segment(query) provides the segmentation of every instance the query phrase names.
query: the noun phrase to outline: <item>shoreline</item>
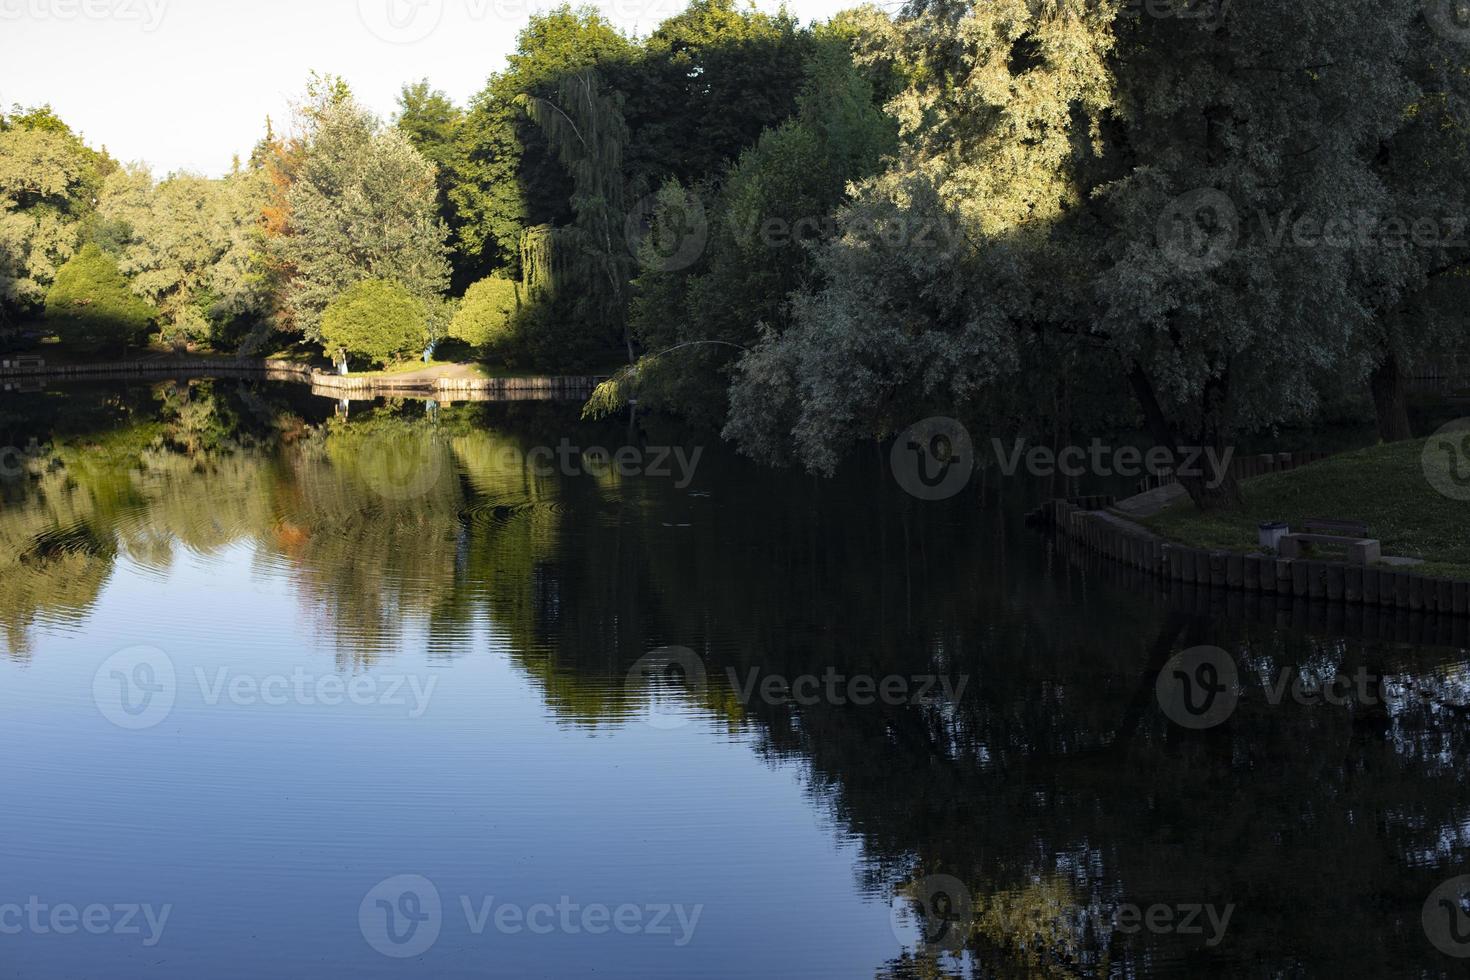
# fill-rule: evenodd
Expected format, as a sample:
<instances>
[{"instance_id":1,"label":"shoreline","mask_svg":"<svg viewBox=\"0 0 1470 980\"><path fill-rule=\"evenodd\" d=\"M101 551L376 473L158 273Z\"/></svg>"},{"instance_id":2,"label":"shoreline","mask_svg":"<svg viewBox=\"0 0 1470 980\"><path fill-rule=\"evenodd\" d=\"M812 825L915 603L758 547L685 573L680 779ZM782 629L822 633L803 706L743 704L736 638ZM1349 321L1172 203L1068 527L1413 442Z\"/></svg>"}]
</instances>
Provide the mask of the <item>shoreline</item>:
<instances>
[{"instance_id":1,"label":"shoreline","mask_svg":"<svg viewBox=\"0 0 1470 980\"><path fill-rule=\"evenodd\" d=\"M1059 555L1084 579L1105 581L1149 599L1156 607L1189 615L1221 617L1229 622L1304 633L1321 633L1387 643L1463 647L1470 645L1470 617L1443 610L1412 610L1404 608L1217 588L1175 579L1163 579L1105 556L1070 537L1059 535L1056 539Z\"/></svg>"},{"instance_id":2,"label":"shoreline","mask_svg":"<svg viewBox=\"0 0 1470 980\"><path fill-rule=\"evenodd\" d=\"M1066 541L1120 565L1141 572L1171 588L1192 586L1236 593L1455 616L1470 616L1470 581L1423 574L1409 568L1363 565L1329 559L1281 558L1273 554L1193 547L1168 540L1123 515L1127 505L1145 494L1121 502L1101 501L1097 498L1053 499L1038 512Z\"/></svg>"},{"instance_id":3,"label":"shoreline","mask_svg":"<svg viewBox=\"0 0 1470 980\"><path fill-rule=\"evenodd\" d=\"M533 375L496 378L443 377L343 376L296 361L273 358L187 357L43 365L39 367L0 367L0 390L26 391L25 382L153 379L166 380L183 377L255 377L310 385L314 394L338 399L361 400L400 396L432 398L441 402L586 398L606 375Z\"/></svg>"}]
</instances>

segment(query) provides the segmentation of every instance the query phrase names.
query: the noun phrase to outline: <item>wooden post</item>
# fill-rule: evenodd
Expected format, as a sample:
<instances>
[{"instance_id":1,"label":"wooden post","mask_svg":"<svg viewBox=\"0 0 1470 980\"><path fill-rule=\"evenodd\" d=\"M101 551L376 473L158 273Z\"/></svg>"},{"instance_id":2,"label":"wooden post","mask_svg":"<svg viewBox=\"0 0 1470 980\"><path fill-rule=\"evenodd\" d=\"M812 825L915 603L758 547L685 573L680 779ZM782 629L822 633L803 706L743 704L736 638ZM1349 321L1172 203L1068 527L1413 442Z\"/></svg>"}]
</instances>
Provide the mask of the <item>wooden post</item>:
<instances>
[{"instance_id":1,"label":"wooden post","mask_svg":"<svg viewBox=\"0 0 1470 980\"><path fill-rule=\"evenodd\" d=\"M1304 560L1293 560L1291 565L1292 583L1292 594L1298 597L1307 597L1309 592L1309 575L1308 562Z\"/></svg>"},{"instance_id":2,"label":"wooden post","mask_svg":"<svg viewBox=\"0 0 1470 980\"><path fill-rule=\"evenodd\" d=\"M1308 568L1308 597L1315 599L1325 598L1326 593L1326 577L1327 563L1313 560L1306 563Z\"/></svg>"},{"instance_id":3,"label":"wooden post","mask_svg":"<svg viewBox=\"0 0 1470 980\"><path fill-rule=\"evenodd\" d=\"M1231 553L1226 557L1226 586L1238 591L1244 587L1244 558L1241 554Z\"/></svg>"},{"instance_id":4,"label":"wooden post","mask_svg":"<svg viewBox=\"0 0 1470 980\"><path fill-rule=\"evenodd\" d=\"M1214 551L1209 554L1209 584L1216 588L1223 588L1227 587L1226 567L1227 553L1220 551Z\"/></svg>"},{"instance_id":5,"label":"wooden post","mask_svg":"<svg viewBox=\"0 0 1470 980\"><path fill-rule=\"evenodd\" d=\"M1242 563L1242 588L1253 594L1259 592L1261 588L1261 570L1263 559L1254 555L1246 555Z\"/></svg>"},{"instance_id":6,"label":"wooden post","mask_svg":"<svg viewBox=\"0 0 1470 980\"><path fill-rule=\"evenodd\" d=\"M1385 568L1379 571L1379 606L1396 606L1397 579L1400 573L1394 570Z\"/></svg>"},{"instance_id":7,"label":"wooden post","mask_svg":"<svg viewBox=\"0 0 1470 980\"><path fill-rule=\"evenodd\" d=\"M1380 600L1380 570L1373 567L1369 567L1361 569L1362 579L1362 601L1366 604L1377 605Z\"/></svg>"},{"instance_id":8,"label":"wooden post","mask_svg":"<svg viewBox=\"0 0 1470 980\"><path fill-rule=\"evenodd\" d=\"M1328 599L1339 602L1343 599L1346 591L1345 566L1338 563L1332 563L1325 566L1325 594Z\"/></svg>"}]
</instances>

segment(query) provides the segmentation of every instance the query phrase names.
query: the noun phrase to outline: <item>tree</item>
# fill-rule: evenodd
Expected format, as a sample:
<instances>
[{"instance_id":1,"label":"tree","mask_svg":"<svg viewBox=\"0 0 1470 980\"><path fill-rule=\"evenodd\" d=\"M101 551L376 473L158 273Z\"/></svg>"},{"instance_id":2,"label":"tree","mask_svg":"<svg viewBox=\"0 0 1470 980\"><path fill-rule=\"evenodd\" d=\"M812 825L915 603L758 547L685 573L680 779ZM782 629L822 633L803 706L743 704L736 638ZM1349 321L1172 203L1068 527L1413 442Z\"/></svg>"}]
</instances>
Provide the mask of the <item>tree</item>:
<instances>
[{"instance_id":1,"label":"tree","mask_svg":"<svg viewBox=\"0 0 1470 980\"><path fill-rule=\"evenodd\" d=\"M267 183L262 171L239 171L220 181L180 173L156 185L145 170L130 167L112 174L104 184L98 211L108 238L116 241L121 271L129 276L133 290L159 308L164 339L225 343L234 324L255 322L269 314L268 282L258 260L261 243L258 232L261 210L267 199Z\"/></svg>"},{"instance_id":2,"label":"tree","mask_svg":"<svg viewBox=\"0 0 1470 980\"><path fill-rule=\"evenodd\" d=\"M606 93L596 72L586 71L566 79L555 100L529 95L525 107L545 132L574 183L571 203L576 216L573 224L553 229L551 266L556 273L552 299L561 299L574 320L602 329L607 340L623 343L630 364L634 359L633 342L625 321L627 284L633 269L633 257L625 240L629 195L623 159L630 138L621 111L621 98Z\"/></svg>"},{"instance_id":3,"label":"tree","mask_svg":"<svg viewBox=\"0 0 1470 980\"><path fill-rule=\"evenodd\" d=\"M250 167L265 174L266 198L261 208L260 227L266 246L259 257L259 264L268 294L272 297L269 323L280 333L299 333L303 328L294 321L294 309L288 295L296 270L284 240L292 234L291 190L305 165L309 145L328 109L351 100L350 89L341 77L313 72L308 79L305 99L293 105L293 123L290 133L277 134L271 117L266 117L266 133L251 154Z\"/></svg>"},{"instance_id":4,"label":"tree","mask_svg":"<svg viewBox=\"0 0 1470 980\"><path fill-rule=\"evenodd\" d=\"M845 44L825 43L817 48L802 86L796 116L764 132L727 172L706 218L708 240L696 262L645 252L634 307L634 328L640 344L654 356L638 371L641 398L720 427L727 413L727 372L737 353L758 343L762 328L784 329L789 295L813 276L812 247L836 226L830 217L845 197L847 183L873 174L883 156L896 148L896 127L875 105L872 87L853 66ZM685 215L690 197L676 182L660 193L664 205L655 214L650 243L692 248L702 214ZM681 346L678 357L661 357L660 352ZM693 195L708 196L713 188L702 184ZM672 225L684 222L683 235Z\"/></svg>"},{"instance_id":5,"label":"tree","mask_svg":"<svg viewBox=\"0 0 1470 980\"><path fill-rule=\"evenodd\" d=\"M1081 363L1130 393L1154 439L1163 446L1217 446L1239 434L1312 416L1325 378L1343 370L1345 353L1371 320L1354 287L1368 248L1303 246L1280 235L1304 214L1326 224L1362 212L1381 220L1389 205L1371 158L1402 123L1413 89L1402 59L1420 10L1412 0L1386 0L1346 10L1325 0L1282 5L1242 0L1229 6L1226 23L1085 4L917 4L899 26L907 64L921 66L913 84L891 104L903 127L904 147L895 166L866 183L841 219L843 235L818 258L824 284L798 300L797 328L767 340L743 362L728 433L759 456L795 452L821 470L834 465L837 446L856 437L891 433L928 407L954 408L996 392L1048 393L1062 369ZM1236 487L1181 480L1202 508L1231 502ZM914 247L918 230L932 221L954 229L942 247ZM906 230L904 248L885 247L875 228Z\"/></svg>"},{"instance_id":6,"label":"tree","mask_svg":"<svg viewBox=\"0 0 1470 980\"><path fill-rule=\"evenodd\" d=\"M390 362L421 348L429 338L428 313L423 299L399 283L387 280L371 279L354 283L328 305L321 318L321 331L323 343L331 353L363 358L374 364Z\"/></svg>"},{"instance_id":7,"label":"tree","mask_svg":"<svg viewBox=\"0 0 1470 980\"><path fill-rule=\"evenodd\" d=\"M518 276L521 237L527 227L567 223L571 217L571 179L560 166L543 133L527 115L520 99L526 95L554 99L565 79L591 67L605 71L636 59L636 46L592 7L573 8L565 4L533 16L520 34L504 71L493 75L470 104L461 129L460 180L449 195L461 223L455 249L466 256L466 268L475 268L481 276L499 268Z\"/></svg>"},{"instance_id":8,"label":"tree","mask_svg":"<svg viewBox=\"0 0 1470 980\"><path fill-rule=\"evenodd\" d=\"M45 132L66 136L74 136L73 130L54 111L50 104L27 108L18 105L13 106L10 115L0 112L0 132L17 129Z\"/></svg>"},{"instance_id":9,"label":"tree","mask_svg":"<svg viewBox=\"0 0 1470 980\"><path fill-rule=\"evenodd\" d=\"M45 304L46 319L63 342L84 348L100 348L121 347L139 339L152 325L155 311L131 291L115 260L94 244L87 244L59 270L47 294Z\"/></svg>"},{"instance_id":10,"label":"tree","mask_svg":"<svg viewBox=\"0 0 1470 980\"><path fill-rule=\"evenodd\" d=\"M1363 360L1350 377L1356 384L1365 373L1381 440L1396 441L1411 438L1404 378L1411 367L1446 365L1470 343L1466 319L1466 277L1470 270L1470 250L1464 234L1454 234L1470 210L1470 74L1466 70L1463 44L1447 44L1439 6L1425 5L1424 16L1411 22L1405 62L1412 87L1403 108L1400 128L1373 151L1374 173L1389 195L1385 222L1372 230L1371 249L1365 249L1357 280L1360 301L1374 317L1357 346Z\"/></svg>"},{"instance_id":11,"label":"tree","mask_svg":"<svg viewBox=\"0 0 1470 980\"><path fill-rule=\"evenodd\" d=\"M40 306L60 267L75 254L78 242L92 211L92 202L102 174L112 165L110 159L87 148L48 108L15 111L0 129L0 321Z\"/></svg>"},{"instance_id":12,"label":"tree","mask_svg":"<svg viewBox=\"0 0 1470 980\"><path fill-rule=\"evenodd\" d=\"M450 254L455 289L461 289L472 280L480 264L477 248L468 254L463 247L462 232L464 225L450 192L463 182L462 138L460 132L465 115L443 91L432 89L426 79L403 87L398 98L399 110L394 119L394 125L407 136L416 149L436 166L439 213L455 246Z\"/></svg>"},{"instance_id":13,"label":"tree","mask_svg":"<svg viewBox=\"0 0 1470 980\"><path fill-rule=\"evenodd\" d=\"M210 315L216 331L233 341L232 326L250 326L251 332L241 350L248 353L253 346L264 342L274 324L276 283L269 259L267 238L262 219L262 208L269 199L271 185L268 173L263 168L251 167L232 173L216 185L218 225L217 252L207 286L212 300Z\"/></svg>"},{"instance_id":14,"label":"tree","mask_svg":"<svg viewBox=\"0 0 1470 980\"><path fill-rule=\"evenodd\" d=\"M290 232L271 241L290 274L285 296L293 322L310 339L321 339L320 319L327 304L354 283L367 279L393 279L425 304L443 294L449 278L445 228L437 212L435 170L400 130L382 127L349 97L330 102L321 109L288 193Z\"/></svg>"},{"instance_id":15,"label":"tree","mask_svg":"<svg viewBox=\"0 0 1470 980\"><path fill-rule=\"evenodd\" d=\"M500 276L490 276L472 285L463 298L449 326L448 334L480 349L501 349L512 336L516 314L520 306L519 291L516 282Z\"/></svg>"},{"instance_id":16,"label":"tree","mask_svg":"<svg viewBox=\"0 0 1470 980\"><path fill-rule=\"evenodd\" d=\"M692 0L685 10L661 23L644 44L643 56L628 78L612 80L628 97L628 123L633 134L630 168L643 182L656 186L671 176L687 184L719 173L766 130L794 114L814 38L784 9L773 16L731 0Z\"/></svg>"}]
</instances>

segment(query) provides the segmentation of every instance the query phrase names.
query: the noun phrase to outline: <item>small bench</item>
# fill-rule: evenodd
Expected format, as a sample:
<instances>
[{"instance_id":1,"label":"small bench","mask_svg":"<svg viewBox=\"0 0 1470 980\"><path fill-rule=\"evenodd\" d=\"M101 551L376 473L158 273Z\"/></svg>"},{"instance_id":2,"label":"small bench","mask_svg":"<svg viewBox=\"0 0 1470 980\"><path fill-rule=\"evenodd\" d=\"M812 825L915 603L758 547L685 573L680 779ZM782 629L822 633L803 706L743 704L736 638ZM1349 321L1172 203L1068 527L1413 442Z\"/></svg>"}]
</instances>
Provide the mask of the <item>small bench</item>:
<instances>
[{"instance_id":1,"label":"small bench","mask_svg":"<svg viewBox=\"0 0 1470 980\"><path fill-rule=\"evenodd\" d=\"M1303 521L1303 532L1285 534L1280 541L1280 553L1283 558L1300 558L1305 547L1320 545L1346 547L1350 560L1357 564L1366 565L1379 561L1382 557L1380 541L1368 537L1368 527L1365 523L1345 520L1312 518Z\"/></svg>"},{"instance_id":2,"label":"small bench","mask_svg":"<svg viewBox=\"0 0 1470 980\"><path fill-rule=\"evenodd\" d=\"M1367 523L1357 521L1334 519L1308 518L1303 521L1303 532L1311 534L1359 538L1366 538L1370 532Z\"/></svg>"}]
</instances>

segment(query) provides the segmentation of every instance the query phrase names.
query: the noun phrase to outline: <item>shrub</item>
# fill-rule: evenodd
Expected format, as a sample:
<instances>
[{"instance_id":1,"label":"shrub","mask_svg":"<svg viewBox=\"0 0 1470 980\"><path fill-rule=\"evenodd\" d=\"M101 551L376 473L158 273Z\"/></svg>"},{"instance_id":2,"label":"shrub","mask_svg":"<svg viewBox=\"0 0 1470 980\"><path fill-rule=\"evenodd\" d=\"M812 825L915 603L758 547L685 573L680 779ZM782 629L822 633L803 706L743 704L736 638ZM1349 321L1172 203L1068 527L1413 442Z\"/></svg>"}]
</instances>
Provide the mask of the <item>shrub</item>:
<instances>
[{"instance_id":1,"label":"shrub","mask_svg":"<svg viewBox=\"0 0 1470 980\"><path fill-rule=\"evenodd\" d=\"M514 332L514 321L519 305L517 284L511 280L493 275L473 284L466 293L449 327L449 335L478 348L501 349L510 341Z\"/></svg>"},{"instance_id":2,"label":"shrub","mask_svg":"<svg viewBox=\"0 0 1470 980\"><path fill-rule=\"evenodd\" d=\"M59 270L46 296L45 309L46 318L63 342L82 348L119 347L142 338L154 321L155 309L131 291L114 258L94 244L87 244Z\"/></svg>"},{"instance_id":3,"label":"shrub","mask_svg":"<svg viewBox=\"0 0 1470 980\"><path fill-rule=\"evenodd\" d=\"M323 314L321 332L329 352L344 351L348 356L364 358L375 364L382 364L422 350L428 338L428 311L423 302L398 283L386 280L365 280L352 285L329 304Z\"/></svg>"}]
</instances>

